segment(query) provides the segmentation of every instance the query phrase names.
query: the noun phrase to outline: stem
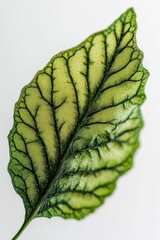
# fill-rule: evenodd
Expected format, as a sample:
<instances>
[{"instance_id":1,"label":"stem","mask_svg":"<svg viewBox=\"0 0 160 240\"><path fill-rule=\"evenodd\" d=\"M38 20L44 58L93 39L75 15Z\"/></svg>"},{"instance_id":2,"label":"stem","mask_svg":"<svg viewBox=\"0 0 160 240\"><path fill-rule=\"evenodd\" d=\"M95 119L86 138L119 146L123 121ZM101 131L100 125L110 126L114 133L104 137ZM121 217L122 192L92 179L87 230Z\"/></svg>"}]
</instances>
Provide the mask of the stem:
<instances>
[{"instance_id":1,"label":"stem","mask_svg":"<svg viewBox=\"0 0 160 240\"><path fill-rule=\"evenodd\" d=\"M17 233L12 239L13 240L19 239L18 238L25 229L29 224L33 218L30 217L27 221L24 222L20 229Z\"/></svg>"},{"instance_id":2,"label":"stem","mask_svg":"<svg viewBox=\"0 0 160 240\"><path fill-rule=\"evenodd\" d=\"M40 207L42 202L43 202L45 196L44 194L38 203L36 207L30 216L26 219L21 227L17 233L12 239L13 240L19 239L18 238L21 234L26 228L34 218L36 215Z\"/></svg>"}]
</instances>

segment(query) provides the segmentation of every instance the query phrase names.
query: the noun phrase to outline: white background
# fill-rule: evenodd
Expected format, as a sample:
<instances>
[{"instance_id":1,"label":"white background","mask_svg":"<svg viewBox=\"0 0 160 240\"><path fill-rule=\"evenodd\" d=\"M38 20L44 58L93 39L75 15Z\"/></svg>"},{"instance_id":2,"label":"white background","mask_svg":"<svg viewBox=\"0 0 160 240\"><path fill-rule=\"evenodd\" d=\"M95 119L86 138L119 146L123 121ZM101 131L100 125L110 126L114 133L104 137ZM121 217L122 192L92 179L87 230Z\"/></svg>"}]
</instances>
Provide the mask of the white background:
<instances>
[{"instance_id":1,"label":"white background","mask_svg":"<svg viewBox=\"0 0 160 240\"><path fill-rule=\"evenodd\" d=\"M144 65L150 72L150 76L146 88L147 100L142 108L145 125L140 137L141 141L141 147L136 155L133 169L118 181L117 189L104 205L97 210L96 213L79 222L75 220L65 220L56 217L51 219L40 218L33 221L21 236L19 240L83 240L160 240L160 143L159 139L160 133L160 4L158 0L97 0L99 1L90 0L0 0L0 115L0 240L10 240L22 224L24 216L24 208L20 198L13 189L7 169L9 159L7 135L12 126L13 122L12 118L14 105L18 98L22 87L31 81L36 72L40 69L42 69L52 56L62 50L65 50L78 44L91 34L107 27L118 17L130 7L133 6L137 14L138 27L137 38L138 44L144 53Z\"/></svg>"}]
</instances>

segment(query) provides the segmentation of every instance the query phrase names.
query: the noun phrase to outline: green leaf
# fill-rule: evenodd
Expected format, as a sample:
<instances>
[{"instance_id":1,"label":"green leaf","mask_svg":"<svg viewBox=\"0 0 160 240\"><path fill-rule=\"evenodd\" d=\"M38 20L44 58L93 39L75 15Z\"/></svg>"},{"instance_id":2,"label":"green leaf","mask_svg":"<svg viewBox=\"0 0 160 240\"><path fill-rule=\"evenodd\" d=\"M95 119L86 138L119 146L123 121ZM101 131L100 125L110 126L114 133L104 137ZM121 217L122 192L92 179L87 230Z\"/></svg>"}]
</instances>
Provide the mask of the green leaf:
<instances>
[{"instance_id":1,"label":"green leaf","mask_svg":"<svg viewBox=\"0 0 160 240\"><path fill-rule=\"evenodd\" d=\"M16 239L33 218L59 216L66 218L73 218L80 219L92 212L103 203L107 196L111 194L115 188L118 177L131 168L134 154L139 145L138 136L143 124L140 111L140 105L145 101L144 86L149 73L142 65L143 54L136 45L135 33L137 26L134 10L132 8L127 11L107 29L92 35L77 47L64 51L53 57L44 69L38 72L32 81L23 88L19 99L15 106L14 119L14 125L9 135L10 153L11 157L8 169L15 189L23 200L26 212L25 220L23 226L13 239Z\"/></svg>"}]
</instances>

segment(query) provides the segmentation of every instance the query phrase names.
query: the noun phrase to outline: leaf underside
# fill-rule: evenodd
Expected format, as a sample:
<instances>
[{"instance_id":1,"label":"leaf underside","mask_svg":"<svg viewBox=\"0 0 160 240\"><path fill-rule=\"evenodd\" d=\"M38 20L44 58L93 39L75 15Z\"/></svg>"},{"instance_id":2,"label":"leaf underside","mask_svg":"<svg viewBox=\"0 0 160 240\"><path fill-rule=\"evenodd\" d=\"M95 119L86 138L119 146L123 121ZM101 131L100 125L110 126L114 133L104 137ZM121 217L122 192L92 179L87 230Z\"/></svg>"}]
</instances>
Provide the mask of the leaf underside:
<instances>
[{"instance_id":1,"label":"leaf underside","mask_svg":"<svg viewBox=\"0 0 160 240\"><path fill-rule=\"evenodd\" d=\"M134 154L138 146L138 135L143 124L140 111L140 105L145 101L144 87L149 73L142 65L143 54L136 45L135 31L137 27L135 14L133 9L129 9L107 29L92 35L77 47L64 51L53 57L43 70L39 71L31 82L23 88L19 99L15 106L14 119L14 125L9 135L10 154L11 158L8 169L16 192L20 195L24 202L26 213L25 222L30 218L60 216L64 218L73 218L80 219L92 212L103 203L107 196L111 194L115 188L117 178L131 168Z\"/></svg>"}]
</instances>

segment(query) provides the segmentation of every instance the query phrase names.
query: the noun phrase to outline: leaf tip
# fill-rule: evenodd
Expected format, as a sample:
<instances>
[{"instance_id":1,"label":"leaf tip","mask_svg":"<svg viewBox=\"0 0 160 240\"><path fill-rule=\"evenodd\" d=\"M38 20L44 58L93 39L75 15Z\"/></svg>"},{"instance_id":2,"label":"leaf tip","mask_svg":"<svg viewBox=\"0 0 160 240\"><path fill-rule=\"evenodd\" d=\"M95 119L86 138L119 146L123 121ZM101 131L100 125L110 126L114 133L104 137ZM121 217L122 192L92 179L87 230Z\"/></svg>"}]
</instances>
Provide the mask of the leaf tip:
<instances>
[{"instance_id":1,"label":"leaf tip","mask_svg":"<svg viewBox=\"0 0 160 240\"><path fill-rule=\"evenodd\" d=\"M126 22L131 22L131 24L135 25L136 29L137 28L136 17L136 13L134 8L132 7L131 7L124 13L125 17L125 22L128 23Z\"/></svg>"},{"instance_id":2,"label":"leaf tip","mask_svg":"<svg viewBox=\"0 0 160 240\"><path fill-rule=\"evenodd\" d=\"M134 7L129 7L131 8L128 8L127 12L131 11L134 15L135 13L136 15Z\"/></svg>"}]
</instances>

